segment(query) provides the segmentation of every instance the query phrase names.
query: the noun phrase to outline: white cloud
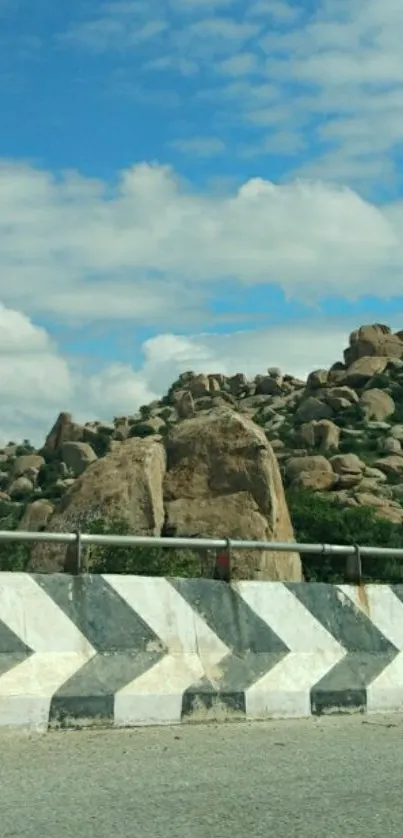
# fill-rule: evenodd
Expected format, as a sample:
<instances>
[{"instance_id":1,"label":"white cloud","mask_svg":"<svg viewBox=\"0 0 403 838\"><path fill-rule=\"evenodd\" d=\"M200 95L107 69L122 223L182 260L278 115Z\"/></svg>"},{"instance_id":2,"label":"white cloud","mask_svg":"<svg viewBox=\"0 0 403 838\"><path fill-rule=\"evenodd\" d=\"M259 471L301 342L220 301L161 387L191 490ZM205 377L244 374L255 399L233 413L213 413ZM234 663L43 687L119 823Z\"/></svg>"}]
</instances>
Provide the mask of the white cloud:
<instances>
[{"instance_id":1,"label":"white cloud","mask_svg":"<svg viewBox=\"0 0 403 838\"><path fill-rule=\"evenodd\" d=\"M220 63L217 69L227 76L244 76L253 73L257 70L259 64L257 56L252 53L239 53L231 57Z\"/></svg>"},{"instance_id":2,"label":"white cloud","mask_svg":"<svg viewBox=\"0 0 403 838\"><path fill-rule=\"evenodd\" d=\"M225 149L225 143L217 137L196 137L189 139L179 139L172 142L171 146L180 152L187 155L205 158L211 157L222 153Z\"/></svg>"},{"instance_id":3,"label":"white cloud","mask_svg":"<svg viewBox=\"0 0 403 838\"><path fill-rule=\"evenodd\" d=\"M280 366L282 370L303 378L314 368L328 366L342 357L348 334L354 324L326 322L326 328L315 328L314 322L270 327L265 329L227 334L198 334L191 336L169 333L161 334L144 342L142 349L143 360L138 369L123 363L109 363L95 372L86 373L82 361L64 358L45 330L37 326L23 314L0 306L0 384L2 396L0 404L0 444L28 437L39 446L61 410L72 411L76 420L84 422L95 418L109 421L115 416L134 413L140 406L164 395L172 382L185 370L210 373L219 372L229 375L236 372L244 372L250 377L263 372L270 366Z\"/></svg>"},{"instance_id":4,"label":"white cloud","mask_svg":"<svg viewBox=\"0 0 403 838\"><path fill-rule=\"evenodd\" d=\"M400 204L377 207L351 190L313 181L295 181L280 186L257 177L223 194L194 191L167 166L140 164L120 173L115 187L71 173L59 178L20 164L5 163L0 169L0 298L8 305L32 314L56 315L61 322L76 319L89 322L122 318L173 329L185 319L196 324L197 318L205 318L207 299L220 294L219 282L232 280L240 286L274 284L304 304L333 294L355 298L370 294L384 298L401 294L403 261L403 210Z\"/></svg>"}]
</instances>

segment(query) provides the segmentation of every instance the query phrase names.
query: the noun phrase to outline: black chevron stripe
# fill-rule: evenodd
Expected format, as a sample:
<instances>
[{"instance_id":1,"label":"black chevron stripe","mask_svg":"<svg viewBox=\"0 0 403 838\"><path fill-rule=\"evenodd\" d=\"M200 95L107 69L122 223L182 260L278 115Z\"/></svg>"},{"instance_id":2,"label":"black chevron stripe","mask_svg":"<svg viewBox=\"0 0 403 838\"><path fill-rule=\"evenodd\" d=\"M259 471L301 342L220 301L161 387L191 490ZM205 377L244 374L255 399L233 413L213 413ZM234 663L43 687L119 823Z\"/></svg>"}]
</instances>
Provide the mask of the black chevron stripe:
<instances>
[{"instance_id":1,"label":"black chevron stripe","mask_svg":"<svg viewBox=\"0 0 403 838\"><path fill-rule=\"evenodd\" d=\"M210 709L218 702L230 710L245 713L245 690L274 667L290 651L286 645L233 588L229 587L225 582L197 579L169 579L170 583L221 640L232 651L216 667L213 680L205 678L189 687L184 694L182 702L182 717L193 715L196 710L201 708Z\"/></svg>"},{"instance_id":2,"label":"black chevron stripe","mask_svg":"<svg viewBox=\"0 0 403 838\"><path fill-rule=\"evenodd\" d=\"M1 619L0 622L0 676L16 666L33 654L33 650L28 647Z\"/></svg>"},{"instance_id":3,"label":"black chevron stripe","mask_svg":"<svg viewBox=\"0 0 403 838\"><path fill-rule=\"evenodd\" d=\"M224 582L205 579L169 579L169 582L232 652L238 655L244 655L250 652L256 654L274 653L283 656L290 651L288 647L283 641L259 616L234 589Z\"/></svg>"},{"instance_id":4,"label":"black chevron stripe","mask_svg":"<svg viewBox=\"0 0 403 838\"><path fill-rule=\"evenodd\" d=\"M187 689L182 700L182 717L192 716L196 711L202 708L210 711L218 702L232 711L239 711L242 715L246 713L245 691L254 683L261 678L275 666L285 656L280 653L255 654L248 652L241 657L231 654L224 658L216 667L214 682L208 678L204 678Z\"/></svg>"},{"instance_id":5,"label":"black chevron stripe","mask_svg":"<svg viewBox=\"0 0 403 838\"><path fill-rule=\"evenodd\" d=\"M306 585L287 583L287 587L314 616L335 638L347 651L347 655L317 683L311 687L311 708L313 714L320 714L332 711L365 710L367 702L367 687L398 654L398 650L379 630L366 614L358 609L354 604L338 587L321 583Z\"/></svg>"},{"instance_id":6,"label":"black chevron stripe","mask_svg":"<svg viewBox=\"0 0 403 838\"><path fill-rule=\"evenodd\" d=\"M156 634L101 576L72 577L65 575L36 575L35 579L88 640L98 653L78 672L64 684L52 699L50 713L50 725L73 725L76 719L94 720L99 717L103 723L113 722L115 693L153 666L166 654L167 650Z\"/></svg>"}]
</instances>

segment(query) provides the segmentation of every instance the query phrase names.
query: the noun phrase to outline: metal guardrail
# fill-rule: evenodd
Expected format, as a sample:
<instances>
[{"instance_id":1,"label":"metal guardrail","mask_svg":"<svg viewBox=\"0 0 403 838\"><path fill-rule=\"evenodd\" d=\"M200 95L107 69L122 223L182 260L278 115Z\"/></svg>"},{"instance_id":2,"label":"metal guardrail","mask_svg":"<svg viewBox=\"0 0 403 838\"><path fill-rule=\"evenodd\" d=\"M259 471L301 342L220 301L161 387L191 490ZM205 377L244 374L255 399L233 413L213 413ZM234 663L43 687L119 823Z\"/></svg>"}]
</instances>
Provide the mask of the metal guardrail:
<instances>
[{"instance_id":1,"label":"metal guardrail","mask_svg":"<svg viewBox=\"0 0 403 838\"><path fill-rule=\"evenodd\" d=\"M39 542L70 545L76 544L77 573L82 573L82 548L88 545L96 546L137 547L159 547L175 549L208 550L216 550L216 560L215 577L230 581L231 569L230 555L233 550L251 550L320 555L324 557L346 557L346 576L349 581L360 582L362 575L361 559L367 557L403 559L403 549L385 548L372 546L321 544L312 544L293 542L278 542L209 538L187 538L102 534L86 534L79 530L69 533L20 531L0 531L0 542Z\"/></svg>"}]
</instances>

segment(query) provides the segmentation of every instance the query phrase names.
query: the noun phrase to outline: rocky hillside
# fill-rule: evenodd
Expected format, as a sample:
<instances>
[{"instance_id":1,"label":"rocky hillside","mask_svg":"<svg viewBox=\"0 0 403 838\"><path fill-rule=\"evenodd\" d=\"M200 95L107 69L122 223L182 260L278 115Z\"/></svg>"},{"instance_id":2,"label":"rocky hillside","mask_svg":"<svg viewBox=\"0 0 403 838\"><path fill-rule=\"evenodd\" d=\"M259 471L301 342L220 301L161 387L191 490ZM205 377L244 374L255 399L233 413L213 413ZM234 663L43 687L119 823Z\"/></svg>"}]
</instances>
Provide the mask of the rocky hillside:
<instances>
[{"instance_id":1,"label":"rocky hillside","mask_svg":"<svg viewBox=\"0 0 403 838\"><path fill-rule=\"evenodd\" d=\"M242 373L230 376L184 372L161 400L142 407L133 415L114 418L113 422L77 424L69 414L61 413L40 450L35 451L26 440L21 446L11 443L0 453L0 496L3 524L17 520L20 529L69 529L89 521L92 516L122 513L133 531L140 533L212 534L285 540L294 538L281 482L288 493L311 492L347 507L370 507L378 517L400 526L403 522L403 332L394 333L385 325L363 326L351 334L344 358L329 369L314 370L304 382L273 368L249 381ZM65 554L39 546L33 552L32 567L42 569L65 567ZM277 558L262 557L260 571L264 578L278 578ZM300 578L299 557L290 557L282 578Z\"/></svg>"}]
</instances>

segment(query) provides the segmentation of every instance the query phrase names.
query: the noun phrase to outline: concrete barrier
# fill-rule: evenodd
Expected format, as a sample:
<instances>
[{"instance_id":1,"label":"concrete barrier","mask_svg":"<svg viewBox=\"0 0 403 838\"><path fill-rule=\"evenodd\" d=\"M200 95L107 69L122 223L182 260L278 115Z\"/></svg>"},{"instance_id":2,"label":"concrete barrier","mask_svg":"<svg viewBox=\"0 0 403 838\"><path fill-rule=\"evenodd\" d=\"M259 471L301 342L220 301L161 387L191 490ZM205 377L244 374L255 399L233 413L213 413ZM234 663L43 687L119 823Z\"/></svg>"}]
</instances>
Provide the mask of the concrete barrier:
<instances>
[{"instance_id":1,"label":"concrete barrier","mask_svg":"<svg viewBox=\"0 0 403 838\"><path fill-rule=\"evenodd\" d=\"M0 725L45 729L50 727L123 726L168 724L191 721L301 717L334 712L386 712L403 710L403 586L337 586L317 584L238 582L231 586L219 581L116 576L35 575L2 573L0 577Z\"/></svg>"}]
</instances>

